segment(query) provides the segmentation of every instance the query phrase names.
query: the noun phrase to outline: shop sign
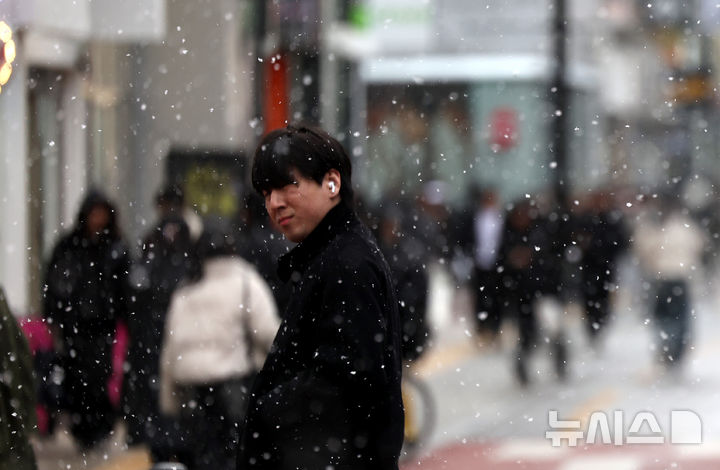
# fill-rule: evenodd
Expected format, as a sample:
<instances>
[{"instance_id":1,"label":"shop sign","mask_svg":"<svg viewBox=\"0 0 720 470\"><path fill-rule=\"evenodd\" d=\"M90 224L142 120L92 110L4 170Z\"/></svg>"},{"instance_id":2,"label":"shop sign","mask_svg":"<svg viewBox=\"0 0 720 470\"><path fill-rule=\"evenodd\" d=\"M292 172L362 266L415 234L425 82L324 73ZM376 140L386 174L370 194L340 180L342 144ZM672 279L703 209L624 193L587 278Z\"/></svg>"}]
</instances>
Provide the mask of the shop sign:
<instances>
[{"instance_id":1,"label":"shop sign","mask_svg":"<svg viewBox=\"0 0 720 470\"><path fill-rule=\"evenodd\" d=\"M412 52L429 50L434 26L434 1L426 0L367 0L356 5L350 15L350 22L356 28L365 32L371 37L379 52L386 53Z\"/></svg>"},{"instance_id":2,"label":"shop sign","mask_svg":"<svg viewBox=\"0 0 720 470\"><path fill-rule=\"evenodd\" d=\"M4 21L0 21L0 92L9 80L12 73L12 63L15 59L16 50L11 28Z\"/></svg>"},{"instance_id":3,"label":"shop sign","mask_svg":"<svg viewBox=\"0 0 720 470\"><path fill-rule=\"evenodd\" d=\"M517 113L514 109L506 107L494 109L490 115L490 145L493 151L498 152L504 152L514 147L517 141L518 133Z\"/></svg>"}]
</instances>

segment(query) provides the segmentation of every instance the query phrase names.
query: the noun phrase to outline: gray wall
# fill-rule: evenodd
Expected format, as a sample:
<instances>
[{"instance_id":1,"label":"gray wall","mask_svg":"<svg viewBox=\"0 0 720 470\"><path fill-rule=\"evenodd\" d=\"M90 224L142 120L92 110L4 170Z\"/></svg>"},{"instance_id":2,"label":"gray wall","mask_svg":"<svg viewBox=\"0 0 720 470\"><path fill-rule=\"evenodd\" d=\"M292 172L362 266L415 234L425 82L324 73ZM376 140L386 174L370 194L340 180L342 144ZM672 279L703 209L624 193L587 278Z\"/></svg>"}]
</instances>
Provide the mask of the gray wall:
<instances>
[{"instance_id":1,"label":"gray wall","mask_svg":"<svg viewBox=\"0 0 720 470\"><path fill-rule=\"evenodd\" d=\"M167 1L167 35L162 44L135 48L134 75L131 79L133 94L128 113L130 122L137 130L131 168L129 175L135 216L129 222L128 232L136 237L143 233L155 217L152 199L159 186L164 183L166 153L173 147L213 149L246 150L254 145L254 134L249 124L252 101L252 74L254 57L248 57L249 46L241 31L243 20L243 3L235 0Z\"/></svg>"}]
</instances>

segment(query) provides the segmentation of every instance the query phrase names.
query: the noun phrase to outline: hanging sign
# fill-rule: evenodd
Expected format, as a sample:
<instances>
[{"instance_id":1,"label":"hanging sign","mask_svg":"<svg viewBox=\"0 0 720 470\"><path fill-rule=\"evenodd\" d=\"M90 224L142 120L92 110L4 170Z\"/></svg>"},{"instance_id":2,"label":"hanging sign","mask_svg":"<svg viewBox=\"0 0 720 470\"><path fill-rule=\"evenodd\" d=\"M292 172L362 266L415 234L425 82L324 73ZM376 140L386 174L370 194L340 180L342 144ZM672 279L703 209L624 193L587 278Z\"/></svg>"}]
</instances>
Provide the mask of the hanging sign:
<instances>
[{"instance_id":1,"label":"hanging sign","mask_svg":"<svg viewBox=\"0 0 720 470\"><path fill-rule=\"evenodd\" d=\"M2 91L2 87L8 82L12 73L12 63L15 59L16 50L14 41L12 38L12 30L4 21L0 21L0 92Z\"/></svg>"},{"instance_id":2,"label":"hanging sign","mask_svg":"<svg viewBox=\"0 0 720 470\"><path fill-rule=\"evenodd\" d=\"M490 119L490 145L494 152L498 152L507 151L516 144L518 135L517 114L515 110L511 108L496 108L491 112Z\"/></svg>"}]
</instances>

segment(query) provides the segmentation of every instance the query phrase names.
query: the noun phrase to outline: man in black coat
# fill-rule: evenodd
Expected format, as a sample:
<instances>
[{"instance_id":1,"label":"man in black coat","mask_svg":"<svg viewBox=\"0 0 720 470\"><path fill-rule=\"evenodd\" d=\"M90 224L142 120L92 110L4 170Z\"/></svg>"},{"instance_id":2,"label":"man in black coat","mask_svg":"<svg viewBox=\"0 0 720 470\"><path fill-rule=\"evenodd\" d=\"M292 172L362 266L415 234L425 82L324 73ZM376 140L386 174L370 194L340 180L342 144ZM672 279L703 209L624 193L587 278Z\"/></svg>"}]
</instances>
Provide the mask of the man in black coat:
<instances>
[{"instance_id":1,"label":"man in black coat","mask_svg":"<svg viewBox=\"0 0 720 470\"><path fill-rule=\"evenodd\" d=\"M342 146L325 132L317 129L288 127L270 132L260 143L255 154L252 173L253 187L263 195L272 222L289 240L299 244L279 260L279 276L292 282L293 293L270 353L253 386L238 458L238 469L397 469L403 434L404 421L401 394L400 328L397 303L388 266L369 231L357 218L352 208L351 164Z\"/></svg>"},{"instance_id":2,"label":"man in black coat","mask_svg":"<svg viewBox=\"0 0 720 470\"><path fill-rule=\"evenodd\" d=\"M156 195L159 222L143 237L141 257L133 266L132 273L134 304L134 313L128 316L127 322L130 336L127 364L129 368L124 378L124 409L127 428L127 440L129 444L150 443L153 454L158 454L157 446L164 442L163 421L160 415L158 399L160 350L163 343L166 316L172 294L181 283L192 275L196 267L190 230L182 216L183 198L181 189L171 184Z\"/></svg>"}]
</instances>

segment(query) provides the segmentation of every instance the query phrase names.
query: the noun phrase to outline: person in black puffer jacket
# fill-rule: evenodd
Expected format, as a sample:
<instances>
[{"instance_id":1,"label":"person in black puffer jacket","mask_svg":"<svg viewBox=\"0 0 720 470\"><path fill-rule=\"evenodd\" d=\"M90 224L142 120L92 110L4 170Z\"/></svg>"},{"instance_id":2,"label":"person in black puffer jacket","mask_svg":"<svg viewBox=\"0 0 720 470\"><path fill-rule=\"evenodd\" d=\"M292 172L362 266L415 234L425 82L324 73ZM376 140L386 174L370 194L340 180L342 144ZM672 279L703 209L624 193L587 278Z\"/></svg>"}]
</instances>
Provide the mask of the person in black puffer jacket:
<instances>
[{"instance_id":1,"label":"person in black puffer jacket","mask_svg":"<svg viewBox=\"0 0 720 470\"><path fill-rule=\"evenodd\" d=\"M117 321L126 318L129 288L127 279L130 261L127 247L122 238L116 222L117 212L111 201L98 191L90 191L81 206L75 227L56 244L48 264L43 291L44 315L63 347L64 384L63 388L64 408L71 413L71 433L83 448L92 447L111 433L116 414L108 397L108 380L112 372L112 346L115 338Z\"/></svg>"}]
</instances>

